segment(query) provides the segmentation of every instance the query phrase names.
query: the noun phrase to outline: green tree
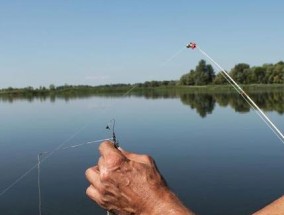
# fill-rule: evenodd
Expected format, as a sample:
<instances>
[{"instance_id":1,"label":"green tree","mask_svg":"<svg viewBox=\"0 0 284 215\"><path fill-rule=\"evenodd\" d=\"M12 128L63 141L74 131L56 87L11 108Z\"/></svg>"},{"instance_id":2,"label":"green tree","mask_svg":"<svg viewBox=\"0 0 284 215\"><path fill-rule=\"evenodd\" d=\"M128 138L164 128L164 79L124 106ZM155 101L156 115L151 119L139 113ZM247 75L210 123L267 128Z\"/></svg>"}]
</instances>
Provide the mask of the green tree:
<instances>
[{"instance_id":1,"label":"green tree","mask_svg":"<svg viewBox=\"0 0 284 215\"><path fill-rule=\"evenodd\" d=\"M244 63L242 63L235 65L235 66L230 72L231 77L238 83L242 84L246 84L247 82L247 80L249 73L250 66L249 65Z\"/></svg>"},{"instance_id":2,"label":"green tree","mask_svg":"<svg viewBox=\"0 0 284 215\"><path fill-rule=\"evenodd\" d=\"M214 70L212 66L208 64L207 65L205 60L200 60L200 61L196 67L196 69L194 70L192 70L188 73L183 75L180 79L180 84L183 85L206 85L212 83L215 76Z\"/></svg>"},{"instance_id":3,"label":"green tree","mask_svg":"<svg viewBox=\"0 0 284 215\"><path fill-rule=\"evenodd\" d=\"M227 84L227 80L226 80L221 72L219 72L215 77L213 81L213 85L214 84L218 85Z\"/></svg>"},{"instance_id":4,"label":"green tree","mask_svg":"<svg viewBox=\"0 0 284 215\"><path fill-rule=\"evenodd\" d=\"M256 79L255 82L256 83L260 84L261 83L265 83L265 68L261 67L255 67L252 72L254 75Z\"/></svg>"},{"instance_id":5,"label":"green tree","mask_svg":"<svg viewBox=\"0 0 284 215\"><path fill-rule=\"evenodd\" d=\"M278 62L277 64L275 64L272 75L273 77L273 83L277 83L279 84L284 83L284 62L282 61Z\"/></svg>"},{"instance_id":6,"label":"green tree","mask_svg":"<svg viewBox=\"0 0 284 215\"><path fill-rule=\"evenodd\" d=\"M50 84L49 86L49 90L53 91L53 90L57 89L56 88L54 84Z\"/></svg>"},{"instance_id":7,"label":"green tree","mask_svg":"<svg viewBox=\"0 0 284 215\"><path fill-rule=\"evenodd\" d=\"M215 76L214 70L212 66L208 64L207 65L205 60L200 60L199 64L196 66L195 73L195 85L206 85L212 83L213 80Z\"/></svg>"},{"instance_id":8,"label":"green tree","mask_svg":"<svg viewBox=\"0 0 284 215\"><path fill-rule=\"evenodd\" d=\"M180 84L183 85L194 85L195 83L194 79L195 75L195 71L193 70L190 71L190 72L181 76L180 80Z\"/></svg>"}]
</instances>

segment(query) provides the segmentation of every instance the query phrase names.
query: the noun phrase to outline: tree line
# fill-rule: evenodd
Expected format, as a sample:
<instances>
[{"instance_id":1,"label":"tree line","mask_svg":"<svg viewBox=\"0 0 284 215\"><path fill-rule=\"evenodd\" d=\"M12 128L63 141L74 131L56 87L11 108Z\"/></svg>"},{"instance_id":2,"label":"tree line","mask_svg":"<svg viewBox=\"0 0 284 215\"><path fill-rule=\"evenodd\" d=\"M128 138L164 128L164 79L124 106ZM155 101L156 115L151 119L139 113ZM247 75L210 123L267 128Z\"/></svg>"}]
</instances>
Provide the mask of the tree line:
<instances>
[{"instance_id":1,"label":"tree line","mask_svg":"<svg viewBox=\"0 0 284 215\"><path fill-rule=\"evenodd\" d=\"M275 64L265 64L261 66L256 66L252 67L245 63L240 63L234 66L228 73L237 83L242 84L284 84L284 62L281 61ZM193 69L189 72L181 76L179 83L181 85L193 85L198 86L203 85L216 84L214 85L228 84L221 72L216 75L213 67L209 64L207 64L205 60L200 60L194 71Z\"/></svg>"},{"instance_id":2,"label":"tree line","mask_svg":"<svg viewBox=\"0 0 284 215\"><path fill-rule=\"evenodd\" d=\"M135 86L135 90L147 88L165 87L188 86L220 85L228 84L221 72L215 74L213 67L204 60L200 60L196 68L181 76L179 80L147 81L143 83L127 84L120 83L118 84L111 84L95 86L83 85L70 85L66 84L62 86L56 86L52 83L49 87L41 86L37 88L32 87L18 88L9 87L4 89L0 89L0 96L6 95L15 96L23 96L27 97L32 96L42 96L66 94L72 94L76 96L80 94L91 95L91 94L110 93L121 93ZM242 84L284 84L284 62L281 61L275 64L266 64L259 66L250 67L248 64L242 63L235 65L228 73L237 83Z\"/></svg>"},{"instance_id":3,"label":"tree line","mask_svg":"<svg viewBox=\"0 0 284 215\"><path fill-rule=\"evenodd\" d=\"M146 90L141 90L133 92L132 96L139 97L143 97L147 99L164 99L179 98L184 105L188 105L190 108L195 110L202 117L206 117L207 115L212 113L217 103L220 107L226 107L228 106L232 108L237 112L249 112L251 109L250 105L238 94L233 89L229 91L230 85L222 87L227 90L213 92L214 86L202 89L200 89L193 87L192 89L188 88L185 90L177 88L164 89L158 88L153 88ZM280 114L284 114L284 89L283 87L279 89L268 91L259 92L259 90L255 91L249 88L247 89L251 97L260 108L265 111L275 111ZM86 93L75 93L53 94L46 95L20 97L14 96L0 96L0 102L7 102L11 103L19 99L26 99L31 102L38 99L41 101L49 100L54 103L58 99L68 101L72 99L76 99L92 97L93 93ZM123 96L125 92L120 94L103 94L103 96Z\"/></svg>"}]
</instances>

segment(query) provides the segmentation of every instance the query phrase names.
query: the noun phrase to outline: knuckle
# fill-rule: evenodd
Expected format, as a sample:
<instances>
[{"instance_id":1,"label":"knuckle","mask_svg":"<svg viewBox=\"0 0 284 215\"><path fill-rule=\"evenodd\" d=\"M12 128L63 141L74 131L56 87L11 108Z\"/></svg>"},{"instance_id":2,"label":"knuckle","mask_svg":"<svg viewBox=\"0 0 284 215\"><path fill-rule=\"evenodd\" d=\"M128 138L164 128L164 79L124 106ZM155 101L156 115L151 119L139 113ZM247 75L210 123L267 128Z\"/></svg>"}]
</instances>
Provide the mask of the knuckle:
<instances>
[{"instance_id":1,"label":"knuckle","mask_svg":"<svg viewBox=\"0 0 284 215\"><path fill-rule=\"evenodd\" d=\"M91 174L92 170L93 169L89 168L85 171L85 176L87 177Z\"/></svg>"},{"instance_id":2,"label":"knuckle","mask_svg":"<svg viewBox=\"0 0 284 215\"><path fill-rule=\"evenodd\" d=\"M92 168L89 168L85 171L85 175L88 180L90 180L91 177L94 172L93 172Z\"/></svg>"},{"instance_id":3,"label":"knuckle","mask_svg":"<svg viewBox=\"0 0 284 215\"><path fill-rule=\"evenodd\" d=\"M104 207L106 206L108 201L106 200L108 200L106 196L107 194L107 190L102 186L97 189L93 188L95 187L89 186L86 190L86 194L87 196L95 201L100 205Z\"/></svg>"},{"instance_id":4,"label":"knuckle","mask_svg":"<svg viewBox=\"0 0 284 215\"><path fill-rule=\"evenodd\" d=\"M105 172L101 172L100 176L100 180L103 182L106 182L110 180L111 176L110 172L108 171L103 171Z\"/></svg>"},{"instance_id":5,"label":"knuckle","mask_svg":"<svg viewBox=\"0 0 284 215\"><path fill-rule=\"evenodd\" d=\"M104 187L100 189L99 192L101 194L101 198L104 199L105 199L106 194L108 193L106 189Z\"/></svg>"},{"instance_id":6,"label":"knuckle","mask_svg":"<svg viewBox=\"0 0 284 215\"><path fill-rule=\"evenodd\" d=\"M121 164L122 160L123 159L119 156L114 155L109 157L105 160L107 166L112 167L119 166Z\"/></svg>"},{"instance_id":7,"label":"knuckle","mask_svg":"<svg viewBox=\"0 0 284 215\"><path fill-rule=\"evenodd\" d=\"M143 156L143 160L147 163L149 164L153 164L154 162L153 158L151 156L147 155L141 155Z\"/></svg>"},{"instance_id":8,"label":"knuckle","mask_svg":"<svg viewBox=\"0 0 284 215\"><path fill-rule=\"evenodd\" d=\"M110 144L112 143L108 140L106 140L102 142L99 146L99 150L103 150L105 146Z\"/></svg>"},{"instance_id":9,"label":"knuckle","mask_svg":"<svg viewBox=\"0 0 284 215\"><path fill-rule=\"evenodd\" d=\"M98 173L98 166L97 165L92 167L91 167L86 170L85 173L86 178L89 178L93 176Z\"/></svg>"},{"instance_id":10,"label":"knuckle","mask_svg":"<svg viewBox=\"0 0 284 215\"><path fill-rule=\"evenodd\" d=\"M102 183L101 185L96 187L96 189L98 193L100 196L104 195L106 191L104 186Z\"/></svg>"}]
</instances>

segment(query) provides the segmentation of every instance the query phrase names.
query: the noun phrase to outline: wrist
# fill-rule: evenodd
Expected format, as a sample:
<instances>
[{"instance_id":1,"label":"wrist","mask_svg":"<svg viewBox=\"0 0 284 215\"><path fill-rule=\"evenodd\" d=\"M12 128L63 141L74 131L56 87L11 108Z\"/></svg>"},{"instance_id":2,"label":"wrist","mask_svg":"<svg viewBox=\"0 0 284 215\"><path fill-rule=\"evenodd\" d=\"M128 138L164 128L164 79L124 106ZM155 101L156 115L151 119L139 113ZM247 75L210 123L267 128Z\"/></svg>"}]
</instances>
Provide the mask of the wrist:
<instances>
[{"instance_id":1,"label":"wrist","mask_svg":"<svg viewBox=\"0 0 284 215\"><path fill-rule=\"evenodd\" d=\"M149 200L149 204L145 207L145 210L139 215L160 215L164 214L171 215L194 215L194 213L187 209L181 202L171 191L167 189L162 192L154 199Z\"/></svg>"}]
</instances>

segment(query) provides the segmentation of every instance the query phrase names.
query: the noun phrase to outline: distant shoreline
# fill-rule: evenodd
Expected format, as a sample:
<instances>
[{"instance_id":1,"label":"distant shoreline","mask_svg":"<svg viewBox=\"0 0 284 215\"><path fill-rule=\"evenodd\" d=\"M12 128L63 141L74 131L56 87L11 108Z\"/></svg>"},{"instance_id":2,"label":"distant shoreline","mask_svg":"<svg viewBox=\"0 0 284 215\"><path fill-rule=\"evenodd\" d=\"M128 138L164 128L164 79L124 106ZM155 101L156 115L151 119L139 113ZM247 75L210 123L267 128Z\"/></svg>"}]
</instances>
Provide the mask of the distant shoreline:
<instances>
[{"instance_id":1,"label":"distant shoreline","mask_svg":"<svg viewBox=\"0 0 284 215\"><path fill-rule=\"evenodd\" d=\"M56 87L48 88L43 87L39 88L35 88L30 87L24 88L8 88L0 90L0 96L23 97L43 96L72 95L88 95L111 94L122 94L128 91L133 88L132 93L136 92L151 91L156 91L173 90L177 91L184 92L214 93L231 93L236 92L234 88L228 84L220 85L191 86L182 86L178 85L176 86L172 85L166 86L147 87L134 84L117 84L115 85L89 86L81 85L68 85ZM241 86L245 91L250 92L260 92L271 91L284 92L284 84L249 84L247 85L243 85Z\"/></svg>"}]
</instances>

